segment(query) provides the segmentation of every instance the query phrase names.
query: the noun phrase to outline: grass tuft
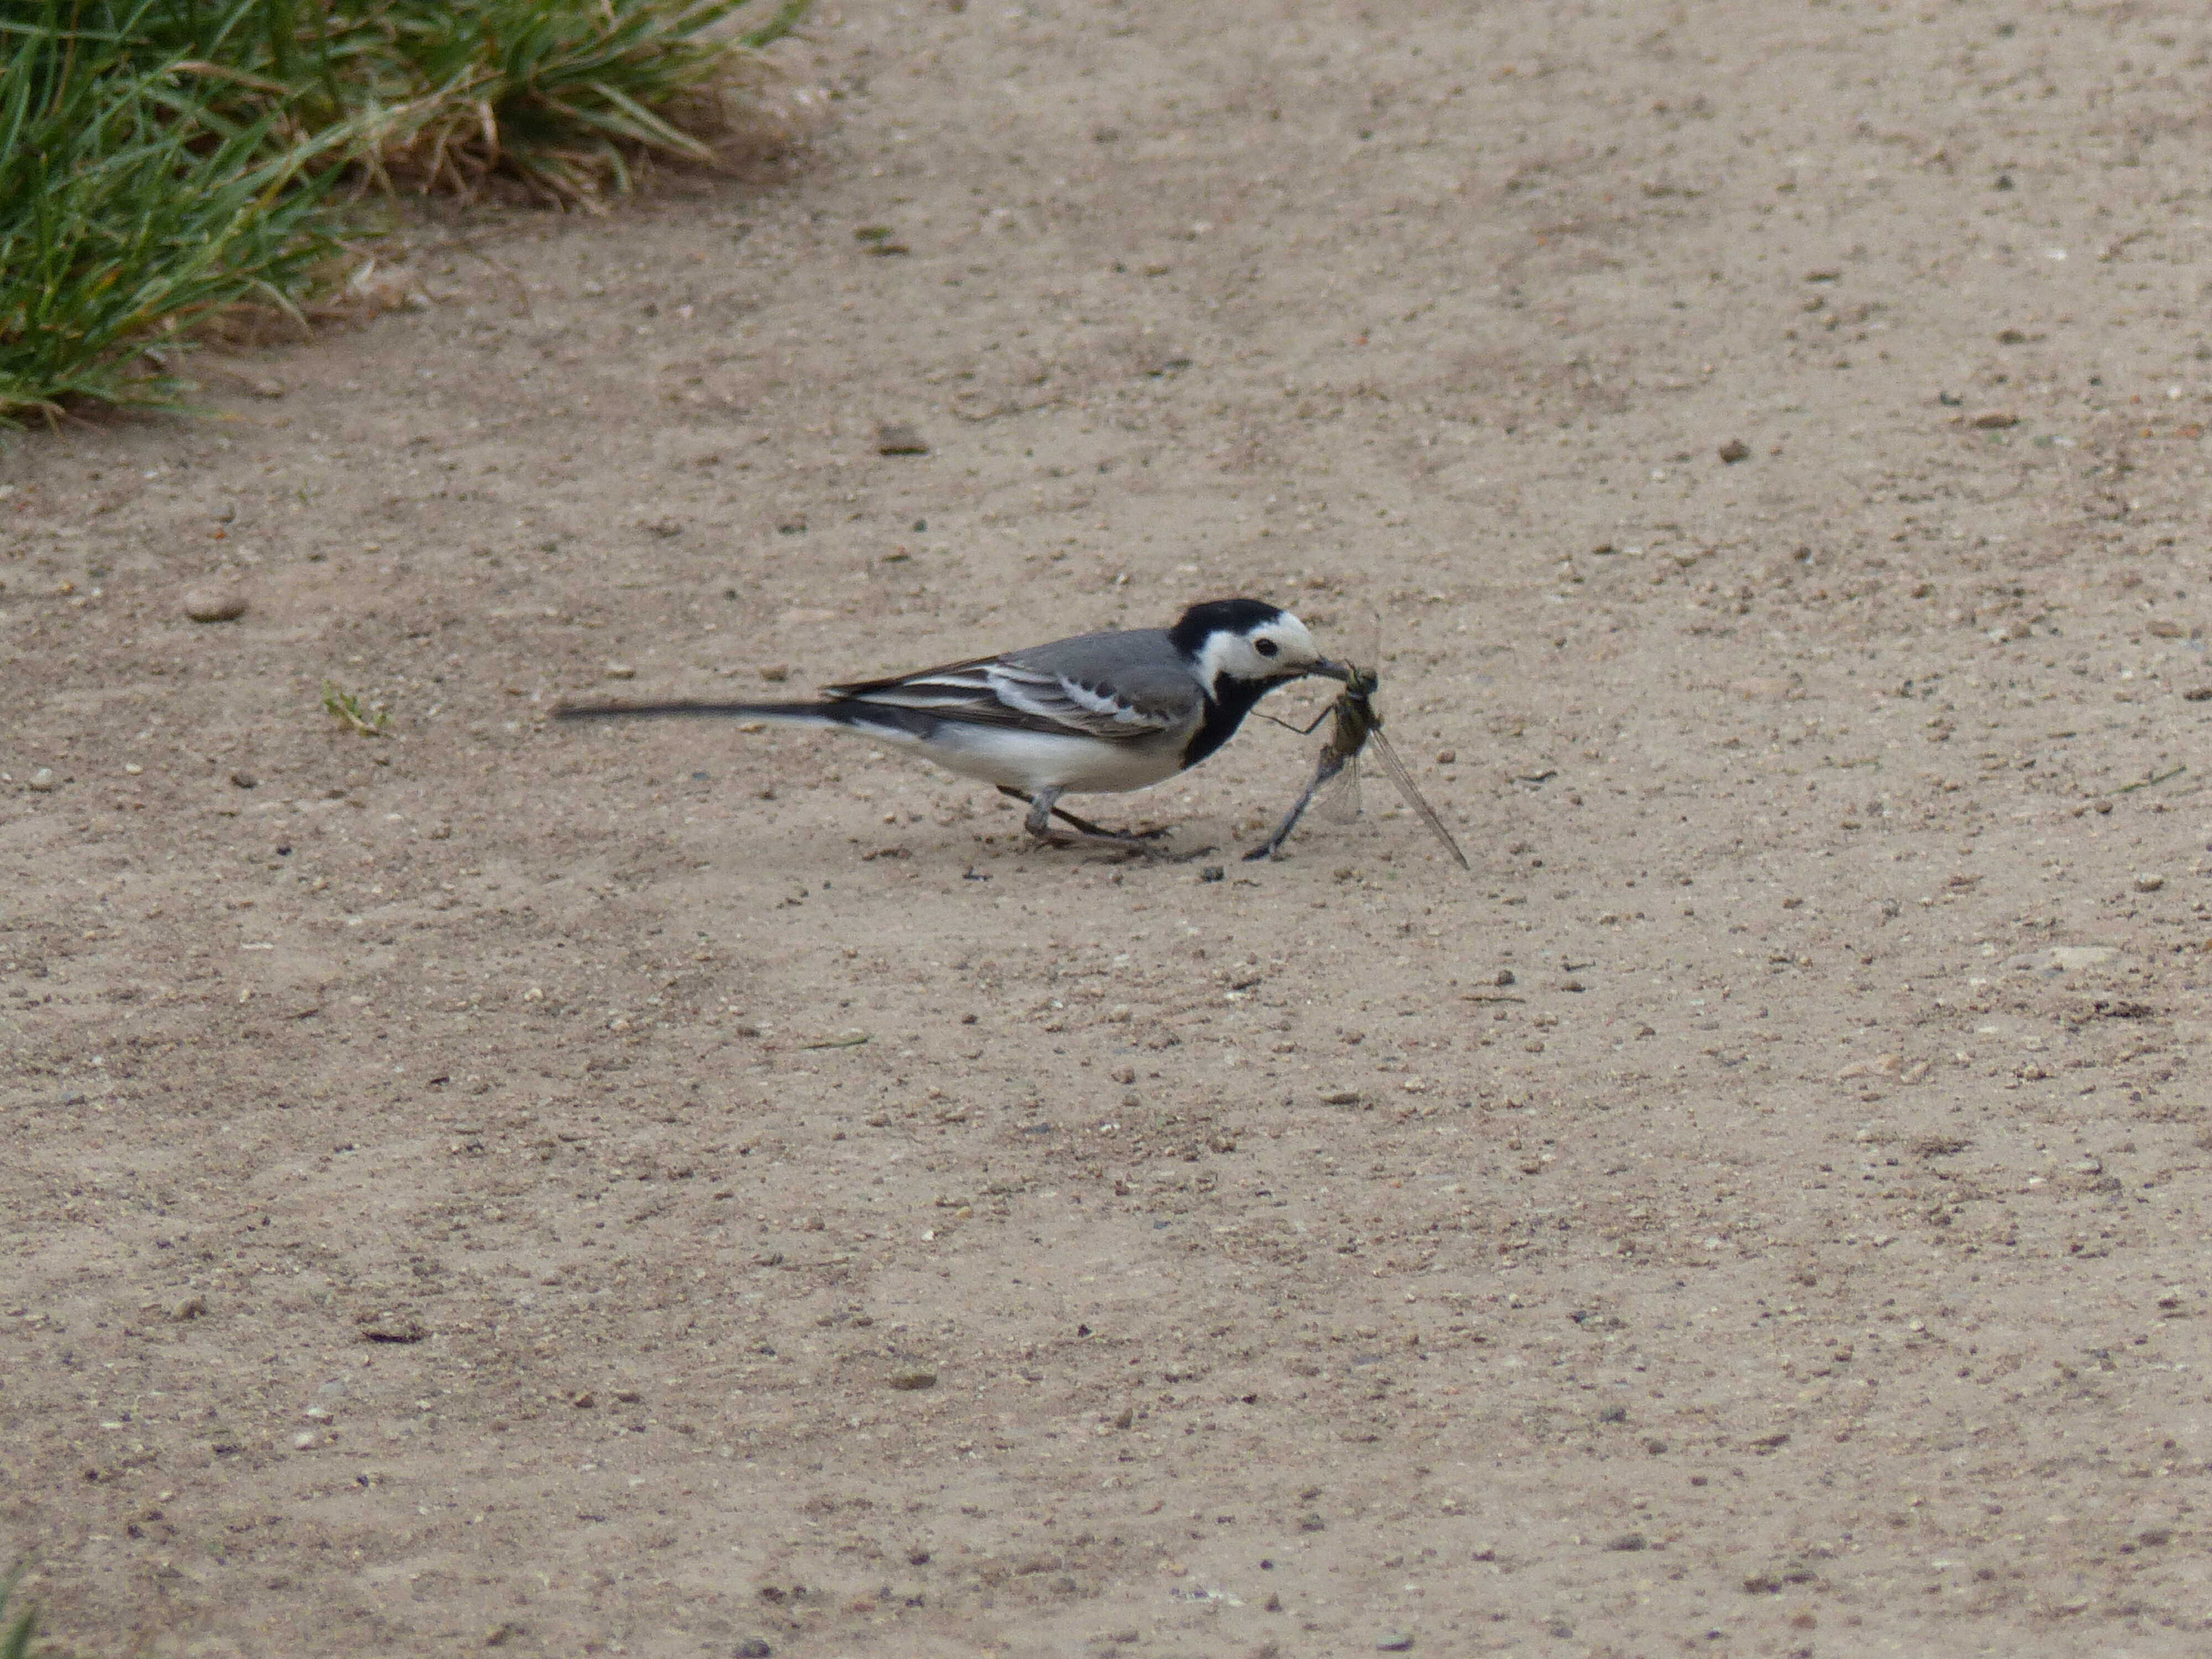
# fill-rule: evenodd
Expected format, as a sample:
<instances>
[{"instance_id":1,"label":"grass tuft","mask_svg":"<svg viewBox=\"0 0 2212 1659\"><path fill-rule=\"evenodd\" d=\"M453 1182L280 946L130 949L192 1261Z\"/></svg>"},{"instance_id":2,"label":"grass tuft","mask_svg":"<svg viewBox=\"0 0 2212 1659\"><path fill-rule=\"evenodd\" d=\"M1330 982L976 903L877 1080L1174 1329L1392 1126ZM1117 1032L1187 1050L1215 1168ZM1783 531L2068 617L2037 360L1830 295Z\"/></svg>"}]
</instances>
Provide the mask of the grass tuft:
<instances>
[{"instance_id":1,"label":"grass tuft","mask_svg":"<svg viewBox=\"0 0 2212 1659\"><path fill-rule=\"evenodd\" d=\"M775 125L775 78L761 49L797 25L809 0L781 0L757 23L759 0L43 0L0 9L0 426L59 416L70 404L173 407L181 388L149 345L185 343L182 331L226 307L248 306L300 320L300 300L335 263L348 201L368 189L410 189L472 197L499 178L553 205L594 207L605 191L630 190L653 160L713 167L731 138Z\"/></svg>"},{"instance_id":2,"label":"grass tuft","mask_svg":"<svg viewBox=\"0 0 2212 1659\"><path fill-rule=\"evenodd\" d=\"M0 1659L30 1659L38 1627L37 1608L26 1605L17 1605L11 1613L10 1603L16 1601L15 1591L24 1570L20 1567L0 1579Z\"/></svg>"},{"instance_id":3,"label":"grass tuft","mask_svg":"<svg viewBox=\"0 0 2212 1659\"><path fill-rule=\"evenodd\" d=\"M177 385L142 349L212 307L255 297L289 308L292 295L336 247L325 203L334 173L309 170L342 132L289 146L276 143L269 115L221 132L173 112L184 93L173 60L141 68L52 27L7 28L14 54L0 88L0 421L33 412L52 418L70 399L124 404L171 404ZM44 8L49 25L62 8Z\"/></svg>"},{"instance_id":4,"label":"grass tuft","mask_svg":"<svg viewBox=\"0 0 2212 1659\"><path fill-rule=\"evenodd\" d=\"M381 705L364 705L358 695L347 692L334 684L326 684L323 696L323 705L326 712L351 729L363 736L374 738L386 735L391 721L390 711Z\"/></svg>"}]
</instances>

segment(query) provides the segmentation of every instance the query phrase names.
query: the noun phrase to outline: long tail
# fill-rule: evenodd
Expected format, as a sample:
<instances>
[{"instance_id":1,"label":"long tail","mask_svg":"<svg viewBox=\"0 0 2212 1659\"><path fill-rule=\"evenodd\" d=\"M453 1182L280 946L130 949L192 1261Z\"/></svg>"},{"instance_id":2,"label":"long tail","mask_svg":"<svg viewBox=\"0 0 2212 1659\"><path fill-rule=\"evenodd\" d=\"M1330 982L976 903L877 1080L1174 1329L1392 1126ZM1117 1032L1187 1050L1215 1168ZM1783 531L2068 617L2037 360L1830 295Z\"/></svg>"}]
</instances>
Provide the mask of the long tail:
<instances>
[{"instance_id":1,"label":"long tail","mask_svg":"<svg viewBox=\"0 0 2212 1659\"><path fill-rule=\"evenodd\" d=\"M754 703L684 701L636 704L568 705L555 709L554 719L566 720L640 717L717 718L767 721L827 729L863 729L888 737L921 738L935 724L934 717L922 711L873 704L858 700L814 702Z\"/></svg>"}]
</instances>

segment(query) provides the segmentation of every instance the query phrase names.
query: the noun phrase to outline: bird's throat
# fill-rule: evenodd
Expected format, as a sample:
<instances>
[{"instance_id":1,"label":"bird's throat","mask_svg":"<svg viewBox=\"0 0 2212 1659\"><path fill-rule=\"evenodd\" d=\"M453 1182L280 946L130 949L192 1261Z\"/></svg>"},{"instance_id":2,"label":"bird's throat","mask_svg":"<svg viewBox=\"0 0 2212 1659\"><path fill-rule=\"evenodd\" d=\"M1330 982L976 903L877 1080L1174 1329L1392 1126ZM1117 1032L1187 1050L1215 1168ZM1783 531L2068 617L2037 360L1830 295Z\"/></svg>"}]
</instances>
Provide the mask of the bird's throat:
<instances>
[{"instance_id":1,"label":"bird's throat","mask_svg":"<svg viewBox=\"0 0 2212 1659\"><path fill-rule=\"evenodd\" d=\"M1232 737L1248 714L1267 693L1286 681L1249 681L1224 677L1217 680L1206 699L1205 719L1187 745L1181 763L1185 770L1206 759Z\"/></svg>"}]
</instances>

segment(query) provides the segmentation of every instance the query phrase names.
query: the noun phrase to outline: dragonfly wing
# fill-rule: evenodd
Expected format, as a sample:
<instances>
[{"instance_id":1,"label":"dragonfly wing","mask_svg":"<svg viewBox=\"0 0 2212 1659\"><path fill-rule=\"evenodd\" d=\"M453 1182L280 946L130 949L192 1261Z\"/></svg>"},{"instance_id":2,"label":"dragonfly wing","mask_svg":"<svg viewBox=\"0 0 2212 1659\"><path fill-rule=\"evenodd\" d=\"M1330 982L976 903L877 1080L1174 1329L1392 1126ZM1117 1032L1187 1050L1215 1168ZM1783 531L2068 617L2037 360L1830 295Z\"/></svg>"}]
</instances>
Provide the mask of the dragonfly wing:
<instances>
[{"instance_id":1,"label":"dragonfly wing","mask_svg":"<svg viewBox=\"0 0 2212 1659\"><path fill-rule=\"evenodd\" d=\"M1265 842L1245 854L1247 861L1272 858L1280 848L1315 798L1339 775L1332 751L1324 750L1314 773L1287 813Z\"/></svg>"},{"instance_id":2,"label":"dragonfly wing","mask_svg":"<svg viewBox=\"0 0 2212 1659\"><path fill-rule=\"evenodd\" d=\"M1463 869L1472 869L1468 860L1443 822L1419 792L1410 773L1387 738L1379 729L1370 733L1368 746L1378 757L1401 794Z\"/></svg>"},{"instance_id":3,"label":"dragonfly wing","mask_svg":"<svg viewBox=\"0 0 2212 1659\"><path fill-rule=\"evenodd\" d=\"M1361 808L1358 757L1356 754L1342 764L1333 778L1325 784L1318 799L1319 809L1324 817L1338 824L1350 824L1358 819Z\"/></svg>"}]
</instances>

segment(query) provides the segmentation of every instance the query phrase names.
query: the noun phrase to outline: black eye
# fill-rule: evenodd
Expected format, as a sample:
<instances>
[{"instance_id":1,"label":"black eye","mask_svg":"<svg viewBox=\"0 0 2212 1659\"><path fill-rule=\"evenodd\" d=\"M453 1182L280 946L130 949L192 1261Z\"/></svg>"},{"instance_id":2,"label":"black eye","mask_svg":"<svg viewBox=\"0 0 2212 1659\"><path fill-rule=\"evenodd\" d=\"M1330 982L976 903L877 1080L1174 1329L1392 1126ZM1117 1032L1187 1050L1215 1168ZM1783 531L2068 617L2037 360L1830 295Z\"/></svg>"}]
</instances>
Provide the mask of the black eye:
<instances>
[{"instance_id":1,"label":"black eye","mask_svg":"<svg viewBox=\"0 0 2212 1659\"><path fill-rule=\"evenodd\" d=\"M1261 639L1255 641L1255 648L1262 657L1274 658L1279 653L1279 647L1273 640Z\"/></svg>"}]
</instances>

